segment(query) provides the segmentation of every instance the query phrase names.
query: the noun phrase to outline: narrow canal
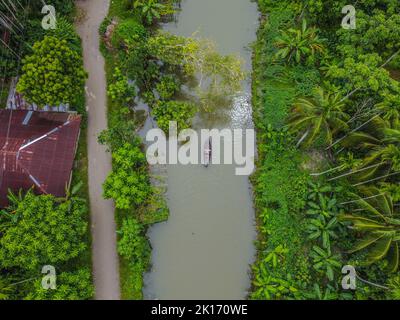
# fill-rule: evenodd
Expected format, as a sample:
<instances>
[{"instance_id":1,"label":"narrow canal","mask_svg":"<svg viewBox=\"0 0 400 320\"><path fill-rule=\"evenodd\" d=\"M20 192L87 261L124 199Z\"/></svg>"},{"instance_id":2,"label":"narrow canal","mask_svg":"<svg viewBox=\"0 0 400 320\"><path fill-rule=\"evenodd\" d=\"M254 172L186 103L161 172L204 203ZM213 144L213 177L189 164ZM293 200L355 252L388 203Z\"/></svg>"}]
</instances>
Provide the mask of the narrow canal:
<instances>
[{"instance_id":1,"label":"narrow canal","mask_svg":"<svg viewBox=\"0 0 400 320\"><path fill-rule=\"evenodd\" d=\"M235 165L212 165L207 169L200 165L171 165L167 167L168 203L170 210L170 217L168 221L151 227L148 233L153 249L152 254L152 268L145 278L145 299L244 299L250 286L250 266L256 253L252 242L256 239L253 205L249 179L245 176L235 176ZM245 62L246 71L251 72L251 51L248 46L255 40L258 23L257 5L249 0L182 0L182 9L175 22L164 25L165 30L181 36L190 36L198 30L200 36L214 40L222 54L238 54ZM252 128L250 87L250 75L230 107L224 109L219 116L208 117L202 113L196 119L194 128Z\"/></svg>"}]
</instances>

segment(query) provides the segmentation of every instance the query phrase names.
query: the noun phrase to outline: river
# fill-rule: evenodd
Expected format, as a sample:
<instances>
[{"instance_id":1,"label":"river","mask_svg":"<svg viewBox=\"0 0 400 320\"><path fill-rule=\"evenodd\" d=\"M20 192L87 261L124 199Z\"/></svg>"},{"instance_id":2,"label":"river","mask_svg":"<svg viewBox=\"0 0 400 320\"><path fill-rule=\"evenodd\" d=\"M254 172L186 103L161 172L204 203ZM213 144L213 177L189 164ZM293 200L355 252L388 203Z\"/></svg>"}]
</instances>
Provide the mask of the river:
<instances>
[{"instance_id":1,"label":"river","mask_svg":"<svg viewBox=\"0 0 400 320\"><path fill-rule=\"evenodd\" d=\"M250 286L250 265L255 257L254 241L256 238L255 221L250 183L247 176L236 176L234 165L212 165L207 169L200 165L168 165L167 170L167 198L170 211L169 221L152 226L148 232L152 248L152 268L145 276L145 285L144 294L146 299L245 299ZM238 54L245 62L245 70L251 72L251 51L248 46L255 40L258 23L257 5L249 0L183 0L176 21L163 25L164 30L183 36L190 36L198 30L200 36L214 40L222 54ZM252 128L250 74L243 84L243 89L228 108L223 109L220 116L208 117L201 113L196 119L194 128Z\"/></svg>"}]
</instances>

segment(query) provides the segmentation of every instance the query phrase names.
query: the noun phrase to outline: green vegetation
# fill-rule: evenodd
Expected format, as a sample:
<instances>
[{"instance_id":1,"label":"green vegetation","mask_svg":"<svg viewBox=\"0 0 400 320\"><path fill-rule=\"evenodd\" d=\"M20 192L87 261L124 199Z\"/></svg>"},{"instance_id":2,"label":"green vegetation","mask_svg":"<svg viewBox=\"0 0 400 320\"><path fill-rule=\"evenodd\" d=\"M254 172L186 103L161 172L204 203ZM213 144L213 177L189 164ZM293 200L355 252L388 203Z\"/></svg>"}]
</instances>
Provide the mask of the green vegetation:
<instances>
[{"instance_id":1,"label":"green vegetation","mask_svg":"<svg viewBox=\"0 0 400 320\"><path fill-rule=\"evenodd\" d=\"M31 62L25 64L24 71L27 82L20 82L24 92L30 92L32 101L42 104L56 105L61 102L71 102L70 109L75 110L81 115L83 120L72 180L72 187L65 198L59 199L49 195L36 196L30 190L28 193L10 194L10 206L0 211L0 299L57 300L74 300L91 299L95 291L92 284L88 202L86 124L84 81L85 77L81 56L82 50L80 40L73 27L75 11L74 1L56 0L52 4L56 6L58 15L58 29L45 31L40 25L43 15L41 15L42 2L21 0L25 10L17 10L18 19L24 24L24 33L20 34L16 32L11 34L10 48ZM46 275L41 273L43 265L55 264L57 279L57 290L44 290L41 284L42 278ZM10 77L19 75L22 64L16 56L11 55L6 70ZM53 94L49 95L41 90L46 86L38 85L46 79L45 72L54 73L45 90L54 90ZM29 81L28 72L37 79L36 84ZM50 63L42 66L39 60L47 58ZM54 49L49 52L46 46L50 46ZM54 57L63 58L61 63ZM74 91L67 91L72 87Z\"/></svg>"},{"instance_id":2,"label":"green vegetation","mask_svg":"<svg viewBox=\"0 0 400 320\"><path fill-rule=\"evenodd\" d=\"M23 61L22 74L18 82L17 91L23 94L27 101L42 107L46 105L57 106L63 103L75 104L76 100L76 93L84 85L86 74L83 68L83 63L80 55L69 47L66 40L60 40L55 37L46 36L43 40L34 44L33 49L33 54L27 57Z\"/></svg>"},{"instance_id":3,"label":"green vegetation","mask_svg":"<svg viewBox=\"0 0 400 320\"><path fill-rule=\"evenodd\" d=\"M258 0L262 18L254 53L253 105L258 137L259 156L257 170L252 179L254 185L259 234L257 260L253 267L253 288L250 299L399 299L399 258L398 237L399 215L399 132L399 109L400 89L398 81L390 77L389 71L400 67L398 33L400 27L399 8L391 1L359 1L357 8L357 30L341 29L341 8L348 3L341 1L280 1ZM341 286L341 270L344 265L353 265L362 278L389 288L388 290L357 281L357 291L343 290Z\"/></svg>"}]
</instances>

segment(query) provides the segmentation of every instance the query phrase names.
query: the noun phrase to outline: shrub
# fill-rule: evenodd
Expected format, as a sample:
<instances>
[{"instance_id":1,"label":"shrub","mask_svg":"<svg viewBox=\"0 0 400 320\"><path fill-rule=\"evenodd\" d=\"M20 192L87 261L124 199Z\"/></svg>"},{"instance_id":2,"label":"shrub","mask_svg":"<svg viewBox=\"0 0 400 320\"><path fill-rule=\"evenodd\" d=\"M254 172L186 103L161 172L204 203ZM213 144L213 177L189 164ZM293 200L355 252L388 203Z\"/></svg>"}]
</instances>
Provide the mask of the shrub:
<instances>
[{"instance_id":1,"label":"shrub","mask_svg":"<svg viewBox=\"0 0 400 320\"><path fill-rule=\"evenodd\" d=\"M169 121L177 121L178 130L182 130L191 127L191 120L195 114L197 110L196 106L193 103L181 101L170 101L168 102L159 102L153 110L153 113L157 120L159 127L166 132L168 132L169 126Z\"/></svg>"}]
</instances>

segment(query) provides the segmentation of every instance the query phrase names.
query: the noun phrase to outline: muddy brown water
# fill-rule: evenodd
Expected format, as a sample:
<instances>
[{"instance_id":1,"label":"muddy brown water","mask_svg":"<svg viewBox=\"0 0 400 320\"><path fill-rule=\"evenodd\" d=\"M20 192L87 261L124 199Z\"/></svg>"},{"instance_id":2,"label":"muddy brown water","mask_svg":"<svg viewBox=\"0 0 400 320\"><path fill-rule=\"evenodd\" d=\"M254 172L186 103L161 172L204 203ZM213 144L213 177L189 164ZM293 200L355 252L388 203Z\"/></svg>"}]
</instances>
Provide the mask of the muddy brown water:
<instances>
[{"instance_id":1,"label":"muddy brown water","mask_svg":"<svg viewBox=\"0 0 400 320\"><path fill-rule=\"evenodd\" d=\"M250 266L255 256L254 241L256 237L255 222L250 183L247 176L235 176L235 165L212 165L207 169L200 165L168 165L167 170L167 197L170 210L170 217L168 221L151 227L148 232L152 247L152 268L145 276L144 294L146 299L245 299L250 285ZM177 16L177 21L164 25L164 29L177 35L190 36L197 31L201 37L209 38L215 41L220 52L224 54L239 54L245 61L245 69L251 71L251 51L248 46L255 41L258 22L257 5L249 0L182 0L182 11ZM208 128L252 128L250 86L250 80L243 82L243 90L237 96L232 104L223 112L225 116L211 119L201 114L195 121L195 129Z\"/></svg>"}]
</instances>

